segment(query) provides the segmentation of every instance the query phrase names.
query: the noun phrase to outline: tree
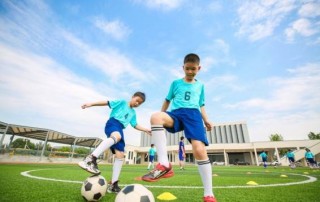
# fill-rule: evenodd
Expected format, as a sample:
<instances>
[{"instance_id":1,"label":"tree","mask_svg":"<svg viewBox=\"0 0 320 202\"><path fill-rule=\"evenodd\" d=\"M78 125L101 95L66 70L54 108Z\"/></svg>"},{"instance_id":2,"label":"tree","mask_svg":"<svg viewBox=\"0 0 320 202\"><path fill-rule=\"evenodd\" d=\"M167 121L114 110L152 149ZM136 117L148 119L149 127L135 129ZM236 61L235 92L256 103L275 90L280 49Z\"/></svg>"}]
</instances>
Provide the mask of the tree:
<instances>
[{"instance_id":1,"label":"tree","mask_svg":"<svg viewBox=\"0 0 320 202\"><path fill-rule=\"evenodd\" d=\"M277 134L278 133L274 134L271 134L269 137L270 141L283 141L283 138L281 134ZM281 156L286 155L284 154L288 151L285 149L279 149L278 152L279 150L279 155Z\"/></svg>"},{"instance_id":2,"label":"tree","mask_svg":"<svg viewBox=\"0 0 320 202\"><path fill-rule=\"evenodd\" d=\"M37 150L42 150L44 145L44 142L41 141L39 142L35 145L35 148L37 148ZM47 143L46 147L46 151L50 151L52 147L51 145Z\"/></svg>"},{"instance_id":3,"label":"tree","mask_svg":"<svg viewBox=\"0 0 320 202\"><path fill-rule=\"evenodd\" d=\"M274 134L271 134L269 137L270 141L283 141L283 138L281 134L276 134L278 133Z\"/></svg>"},{"instance_id":4,"label":"tree","mask_svg":"<svg viewBox=\"0 0 320 202\"><path fill-rule=\"evenodd\" d=\"M67 146L63 146L59 148L58 147L57 151L64 152L71 152L71 148Z\"/></svg>"},{"instance_id":5,"label":"tree","mask_svg":"<svg viewBox=\"0 0 320 202\"><path fill-rule=\"evenodd\" d=\"M12 142L12 146L10 147L15 148L22 148L33 149L35 148L35 144L30 141L29 139L19 138L17 139Z\"/></svg>"},{"instance_id":6,"label":"tree","mask_svg":"<svg viewBox=\"0 0 320 202\"><path fill-rule=\"evenodd\" d=\"M312 140L320 139L320 133L316 134L314 132L310 132L308 135L309 139Z\"/></svg>"},{"instance_id":7,"label":"tree","mask_svg":"<svg viewBox=\"0 0 320 202\"><path fill-rule=\"evenodd\" d=\"M75 153L82 154L88 154L90 151L90 149L82 147L77 147L79 148L75 148Z\"/></svg>"}]
</instances>

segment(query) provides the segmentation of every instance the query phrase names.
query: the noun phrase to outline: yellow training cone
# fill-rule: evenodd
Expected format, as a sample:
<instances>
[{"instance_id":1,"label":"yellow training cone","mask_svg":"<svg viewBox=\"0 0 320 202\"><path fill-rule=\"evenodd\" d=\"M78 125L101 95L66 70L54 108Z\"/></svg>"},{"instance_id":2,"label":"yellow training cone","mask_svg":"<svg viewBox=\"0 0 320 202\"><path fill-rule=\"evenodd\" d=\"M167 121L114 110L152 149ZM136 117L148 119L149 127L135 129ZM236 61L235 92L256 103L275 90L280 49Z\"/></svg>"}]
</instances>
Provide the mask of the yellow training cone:
<instances>
[{"instance_id":1,"label":"yellow training cone","mask_svg":"<svg viewBox=\"0 0 320 202\"><path fill-rule=\"evenodd\" d=\"M249 181L248 183L247 181L247 185L259 185L257 183L253 181Z\"/></svg>"},{"instance_id":2,"label":"yellow training cone","mask_svg":"<svg viewBox=\"0 0 320 202\"><path fill-rule=\"evenodd\" d=\"M280 175L280 177L289 177L286 175Z\"/></svg>"},{"instance_id":3,"label":"yellow training cone","mask_svg":"<svg viewBox=\"0 0 320 202\"><path fill-rule=\"evenodd\" d=\"M310 174L308 172L304 172L304 174Z\"/></svg>"},{"instance_id":4,"label":"yellow training cone","mask_svg":"<svg viewBox=\"0 0 320 202\"><path fill-rule=\"evenodd\" d=\"M216 174L211 175L215 177L219 175Z\"/></svg>"},{"instance_id":5,"label":"yellow training cone","mask_svg":"<svg viewBox=\"0 0 320 202\"><path fill-rule=\"evenodd\" d=\"M161 194L157 197L157 199L162 200L174 200L178 198L176 197L172 194L168 192L165 192Z\"/></svg>"}]
</instances>

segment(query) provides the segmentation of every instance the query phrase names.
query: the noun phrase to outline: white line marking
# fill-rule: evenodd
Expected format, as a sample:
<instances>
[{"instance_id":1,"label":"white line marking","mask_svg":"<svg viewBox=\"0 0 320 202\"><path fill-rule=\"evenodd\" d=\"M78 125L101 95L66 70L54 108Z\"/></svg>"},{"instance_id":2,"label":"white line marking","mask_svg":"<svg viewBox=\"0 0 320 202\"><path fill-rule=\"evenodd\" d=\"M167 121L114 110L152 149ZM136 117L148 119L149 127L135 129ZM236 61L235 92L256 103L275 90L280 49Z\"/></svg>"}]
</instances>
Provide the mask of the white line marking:
<instances>
[{"instance_id":1,"label":"white line marking","mask_svg":"<svg viewBox=\"0 0 320 202\"><path fill-rule=\"evenodd\" d=\"M219 186L213 186L214 189L222 189L243 188L253 188L268 187L289 186L294 185L311 183L317 181L317 178L311 176L299 174L288 173L288 174L293 175L302 176L308 178L307 180L297 182L283 183L274 184L256 185L243 185ZM32 170L21 172L20 174L26 177L28 177L41 180L54 181L61 182L74 183L81 184L84 182L80 181L64 180L49 178L34 176L28 173L30 173L35 171L46 170L51 170L49 169L35 169L37 170ZM149 188L161 188L182 189L203 189L203 187L201 186L174 186L154 185L147 185L143 185ZM120 184L120 186L125 186L128 184Z\"/></svg>"}]
</instances>

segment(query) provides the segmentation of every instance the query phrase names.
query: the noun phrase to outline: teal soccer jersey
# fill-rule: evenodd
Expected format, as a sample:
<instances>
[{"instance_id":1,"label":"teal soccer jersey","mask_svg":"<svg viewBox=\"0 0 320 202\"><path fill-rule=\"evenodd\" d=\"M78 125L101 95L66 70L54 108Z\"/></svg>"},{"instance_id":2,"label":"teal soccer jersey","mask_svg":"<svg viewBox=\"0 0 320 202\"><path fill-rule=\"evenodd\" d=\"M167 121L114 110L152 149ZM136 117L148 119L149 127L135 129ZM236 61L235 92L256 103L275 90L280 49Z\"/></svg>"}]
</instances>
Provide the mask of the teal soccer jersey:
<instances>
[{"instance_id":1,"label":"teal soccer jersey","mask_svg":"<svg viewBox=\"0 0 320 202\"><path fill-rule=\"evenodd\" d=\"M178 79L174 81L173 81L170 87L169 93L168 94L166 98L169 101L173 100L172 101L171 106L171 110L173 110L183 108L193 108L198 109L203 106L204 106L204 85L200 82L196 80L194 83L188 83L183 80L185 79Z\"/></svg>"},{"instance_id":2,"label":"teal soccer jersey","mask_svg":"<svg viewBox=\"0 0 320 202\"><path fill-rule=\"evenodd\" d=\"M151 156L155 156L156 150L155 148L150 148L149 151L149 155Z\"/></svg>"},{"instance_id":3,"label":"teal soccer jersey","mask_svg":"<svg viewBox=\"0 0 320 202\"><path fill-rule=\"evenodd\" d=\"M137 125L136 116L135 110L129 106L127 102L124 100L116 100L114 101L109 101L109 106L112 110L110 115L110 119L112 117L119 121L124 127L125 129L130 122L130 124L133 128L134 127Z\"/></svg>"}]
</instances>

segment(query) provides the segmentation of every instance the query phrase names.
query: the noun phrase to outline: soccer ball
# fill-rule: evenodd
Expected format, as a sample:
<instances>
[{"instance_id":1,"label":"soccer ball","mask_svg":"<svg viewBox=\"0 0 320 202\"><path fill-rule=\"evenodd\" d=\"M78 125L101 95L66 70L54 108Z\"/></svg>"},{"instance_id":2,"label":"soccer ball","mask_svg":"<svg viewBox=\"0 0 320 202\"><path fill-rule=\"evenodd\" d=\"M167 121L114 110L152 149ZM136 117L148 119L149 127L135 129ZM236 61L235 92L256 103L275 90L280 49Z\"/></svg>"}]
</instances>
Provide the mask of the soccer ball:
<instances>
[{"instance_id":1,"label":"soccer ball","mask_svg":"<svg viewBox=\"0 0 320 202\"><path fill-rule=\"evenodd\" d=\"M95 176L93 176L89 177L83 182L81 190L81 194L83 198L87 201L98 201L106 194L107 186L107 182L103 176L99 175Z\"/></svg>"},{"instance_id":2,"label":"soccer ball","mask_svg":"<svg viewBox=\"0 0 320 202\"><path fill-rule=\"evenodd\" d=\"M130 184L132 185L128 185L125 187L118 193L116 197L115 202L155 202L154 196L153 195L151 191L150 191L144 186L140 184Z\"/></svg>"}]
</instances>

